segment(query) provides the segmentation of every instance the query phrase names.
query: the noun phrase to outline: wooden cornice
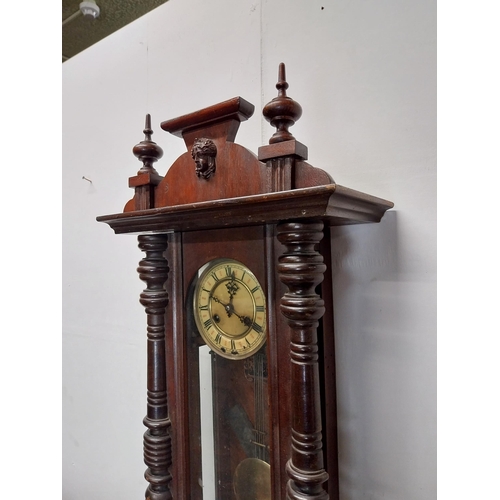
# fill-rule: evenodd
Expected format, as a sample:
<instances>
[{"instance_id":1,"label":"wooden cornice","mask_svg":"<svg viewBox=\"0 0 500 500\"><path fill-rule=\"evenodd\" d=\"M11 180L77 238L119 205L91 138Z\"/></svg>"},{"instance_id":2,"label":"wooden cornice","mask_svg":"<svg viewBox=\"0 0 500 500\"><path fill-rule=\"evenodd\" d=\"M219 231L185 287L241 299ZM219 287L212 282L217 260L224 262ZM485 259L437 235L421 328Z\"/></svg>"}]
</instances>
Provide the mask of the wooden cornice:
<instances>
[{"instance_id":1,"label":"wooden cornice","mask_svg":"<svg viewBox=\"0 0 500 500\"><path fill-rule=\"evenodd\" d=\"M97 221L107 223L117 234L130 233L164 233L226 227L234 227L312 218L321 219L329 226L379 222L386 211L394 206L392 202L335 184L248 196L128 212L97 217Z\"/></svg>"}]
</instances>

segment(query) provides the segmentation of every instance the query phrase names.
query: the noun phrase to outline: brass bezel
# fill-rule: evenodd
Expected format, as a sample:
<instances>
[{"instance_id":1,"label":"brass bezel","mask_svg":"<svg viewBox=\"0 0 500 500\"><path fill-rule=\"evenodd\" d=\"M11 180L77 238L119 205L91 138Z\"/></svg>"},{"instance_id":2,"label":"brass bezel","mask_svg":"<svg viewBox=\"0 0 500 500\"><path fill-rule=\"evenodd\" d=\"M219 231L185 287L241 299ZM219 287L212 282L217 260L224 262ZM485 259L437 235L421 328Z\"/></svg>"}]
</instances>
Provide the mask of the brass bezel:
<instances>
[{"instance_id":1,"label":"brass bezel","mask_svg":"<svg viewBox=\"0 0 500 500\"><path fill-rule=\"evenodd\" d=\"M205 342L215 353L227 359L236 360L246 359L256 353L262 347L266 340L267 328L267 310L264 289L253 272L243 263L234 259L226 258L218 258L207 263L199 270L194 292L193 301L193 313L198 331ZM216 272L228 265L236 267L244 271L244 275L250 277L250 281L256 285L260 291L258 297L258 301L263 303L257 305L255 296L248 284L238 278L234 280L241 285L252 301L252 323L244 332L233 335L225 331L216 323L212 322L210 327L205 328L201 312L200 314L200 297L202 293L203 285L205 285L212 273ZM218 345L211 336L207 332L210 328L214 328L225 338L239 340L249 337L255 324L263 330L258 332L258 340L254 342L243 350L238 350L237 354L227 350ZM231 279L227 276L222 276L216 284L210 288L212 290L219 287L223 283ZM263 312L259 311L261 317L263 313L263 320L258 322L255 321L257 317L257 307L263 308ZM211 310L213 301L208 301L209 313Z\"/></svg>"}]
</instances>

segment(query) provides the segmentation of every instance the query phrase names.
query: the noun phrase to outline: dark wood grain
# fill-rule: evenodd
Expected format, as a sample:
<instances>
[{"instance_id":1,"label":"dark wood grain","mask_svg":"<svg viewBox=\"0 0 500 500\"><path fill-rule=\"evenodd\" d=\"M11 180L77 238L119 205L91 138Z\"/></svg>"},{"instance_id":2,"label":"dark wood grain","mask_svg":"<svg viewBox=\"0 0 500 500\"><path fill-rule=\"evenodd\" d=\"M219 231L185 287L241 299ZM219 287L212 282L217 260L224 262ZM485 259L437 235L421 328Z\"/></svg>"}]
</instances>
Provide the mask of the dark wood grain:
<instances>
[{"instance_id":1,"label":"dark wood grain","mask_svg":"<svg viewBox=\"0 0 500 500\"><path fill-rule=\"evenodd\" d=\"M385 211L393 206L391 202L334 184L252 196L231 198L206 202L192 203L156 209L123 213L97 217L97 221L108 223L116 233L135 233L144 231L161 232L186 231L222 227L235 227L278 222L284 220L316 217L321 218L327 225L346 225L380 221Z\"/></svg>"},{"instance_id":2,"label":"dark wood grain","mask_svg":"<svg viewBox=\"0 0 500 500\"><path fill-rule=\"evenodd\" d=\"M284 63L279 63L278 82L276 86L279 95L263 107L263 115L272 125L276 127L276 131L270 139L268 143L273 144L295 139L288 129L302 116L302 108L300 104L287 95L286 91L290 85L286 80L285 67Z\"/></svg>"},{"instance_id":3,"label":"dark wood grain","mask_svg":"<svg viewBox=\"0 0 500 500\"><path fill-rule=\"evenodd\" d=\"M338 434L337 429L337 401L336 378L336 367L334 321L333 281L332 266L332 251L331 228L326 225L323 229L324 236L319 244L319 251L322 256L326 269L323 275L323 280L318 287L317 291L325 303L325 312L319 322L318 333L318 344L320 380L320 389L323 431L323 452L325 467L330 477L326 484L326 488L331 500L339 500Z\"/></svg>"},{"instance_id":4,"label":"dark wood grain","mask_svg":"<svg viewBox=\"0 0 500 500\"><path fill-rule=\"evenodd\" d=\"M189 132L196 129L212 127L216 123L227 121L237 121L238 123L246 120L252 116L255 108L251 103L240 97L235 97L226 101L202 109L195 112L186 114L179 117L163 121L160 126L164 130L179 137L183 137ZM228 140L234 141L235 135L229 135Z\"/></svg>"},{"instance_id":5,"label":"dark wood grain","mask_svg":"<svg viewBox=\"0 0 500 500\"><path fill-rule=\"evenodd\" d=\"M286 287L278 278L276 265L279 257L284 253L284 247L278 240L276 236L276 225L269 223L266 227L266 252L268 292L267 300L269 305L268 326L269 331L267 348L269 360L270 413L272 432L272 452L274 499L285 499L288 479L286 472L286 464L290 457L291 437L291 414L289 410L291 406L291 367L289 350L290 338L290 329L285 317L281 314L280 307L281 298L286 291Z\"/></svg>"},{"instance_id":6,"label":"dark wood grain","mask_svg":"<svg viewBox=\"0 0 500 500\"><path fill-rule=\"evenodd\" d=\"M143 164L135 176L129 178L129 186L135 189L134 198L127 203L124 211L143 210L155 207L155 195L156 187L161 181L163 177L159 175L153 165L156 162L163 156L163 149L150 139L153 132L151 125L151 117L149 113L146 116L144 132L145 136L144 140L133 147L133 153Z\"/></svg>"},{"instance_id":7,"label":"dark wood grain","mask_svg":"<svg viewBox=\"0 0 500 500\"><path fill-rule=\"evenodd\" d=\"M168 245L166 253L170 269L169 278L165 285L169 298L166 327L166 360L167 390L169 406L169 416L171 421L172 451L173 459L171 488L173 499L189 498L190 483L187 479L192 459L188 441L189 431L189 416L186 410L189 406L190 396L187 373L188 373L188 359L186 354L188 347L188 337L186 333L186 310L184 294L183 256L182 233L178 232L168 234Z\"/></svg>"},{"instance_id":8,"label":"dark wood grain","mask_svg":"<svg viewBox=\"0 0 500 500\"><path fill-rule=\"evenodd\" d=\"M148 342L147 361L148 365L147 388L147 414L143 422L148 429L144 435L144 460L148 468L145 474L146 479L150 484L146 492L146 500L168 500L172 498L169 488L171 477L169 470L172 463L172 456L170 430L171 423L169 418L167 397L165 339L165 310L168 304L168 296L164 286L169 271L168 264L163 255L167 246L167 238L162 235L142 235L138 237L140 249L146 252L146 256L140 263L138 269L140 278L147 283L147 288L141 293L140 302L145 308L147 316L147 334Z\"/></svg>"},{"instance_id":9,"label":"dark wood grain","mask_svg":"<svg viewBox=\"0 0 500 500\"><path fill-rule=\"evenodd\" d=\"M291 456L287 464L287 472L290 479L288 483L287 498L293 500L326 500L330 497L323 488L323 484L329 477L324 468L322 445L322 431L320 385L318 357L317 332L319 321L325 311L324 302L314 289L323 281L323 275L326 269L323 258L316 248L323 237L323 223L319 221L309 222L294 222L281 223L278 227L278 239L287 249L279 259L278 270L280 280L289 288L281 300L281 311L291 328L290 354L291 358L291 409L292 419L291 431L292 435Z\"/></svg>"}]
</instances>

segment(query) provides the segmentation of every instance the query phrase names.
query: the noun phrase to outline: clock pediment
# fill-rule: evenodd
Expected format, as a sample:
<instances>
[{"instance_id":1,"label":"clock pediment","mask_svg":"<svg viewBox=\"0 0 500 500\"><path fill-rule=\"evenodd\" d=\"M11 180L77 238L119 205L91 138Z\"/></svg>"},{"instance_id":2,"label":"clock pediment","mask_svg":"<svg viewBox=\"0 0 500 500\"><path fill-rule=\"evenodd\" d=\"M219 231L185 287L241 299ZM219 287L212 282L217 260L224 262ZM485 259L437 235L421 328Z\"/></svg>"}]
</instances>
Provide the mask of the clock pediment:
<instances>
[{"instance_id":1,"label":"clock pediment","mask_svg":"<svg viewBox=\"0 0 500 500\"><path fill-rule=\"evenodd\" d=\"M241 196L247 196L263 192L265 179L265 167L251 151L234 142L240 123L253 116L254 106L240 96L228 100L188 114L162 122L160 128L174 135L183 138L188 150L174 162L156 189L155 208Z\"/></svg>"},{"instance_id":2,"label":"clock pediment","mask_svg":"<svg viewBox=\"0 0 500 500\"><path fill-rule=\"evenodd\" d=\"M199 135L201 139L211 140L215 146L217 154L214 159L216 167L214 173L208 178L196 175L196 165L191 152L192 148L178 158L169 169L166 175L157 187L155 197L155 208L164 207L236 197L247 196L262 193L265 187L265 165L257 159L255 155L241 145L219 138L210 139L210 135L201 130Z\"/></svg>"}]
</instances>

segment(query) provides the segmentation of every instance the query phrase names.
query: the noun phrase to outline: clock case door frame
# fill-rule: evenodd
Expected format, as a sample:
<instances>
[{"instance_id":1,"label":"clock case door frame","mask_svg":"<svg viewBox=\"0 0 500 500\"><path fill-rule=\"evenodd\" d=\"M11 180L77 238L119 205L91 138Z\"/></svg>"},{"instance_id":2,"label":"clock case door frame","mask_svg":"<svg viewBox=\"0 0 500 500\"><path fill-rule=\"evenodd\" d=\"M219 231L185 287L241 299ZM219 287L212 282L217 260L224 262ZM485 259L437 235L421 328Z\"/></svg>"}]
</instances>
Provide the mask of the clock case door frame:
<instances>
[{"instance_id":1,"label":"clock case door frame","mask_svg":"<svg viewBox=\"0 0 500 500\"><path fill-rule=\"evenodd\" d=\"M189 343L191 332L187 331L192 304L187 301L191 281L201 266L216 258L233 258L242 262L254 272L265 290L268 311L266 348L268 367L270 449L273 499L285 498L287 481L286 464L290 457L290 412L282 409L290 407L290 329L280 311L280 299L286 291L278 276L276 265L284 249L276 237L276 224L170 233L166 256L170 270L165 286L171 302L166 310L166 373L172 435L172 498L202 499L199 481L201 470L201 449L199 445L199 436L191 434L193 427L199 426L199 392L193 384L193 374L189 373L191 364L196 362L190 355ZM320 244L320 251L328 268L318 290L327 305L318 330L320 385L322 408L324 463L331 479L324 485L332 500L338 500L338 478L335 363L332 296L331 259L329 248L329 227L324 228L325 237Z\"/></svg>"}]
</instances>

